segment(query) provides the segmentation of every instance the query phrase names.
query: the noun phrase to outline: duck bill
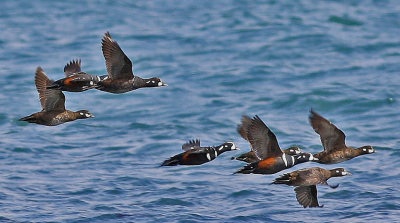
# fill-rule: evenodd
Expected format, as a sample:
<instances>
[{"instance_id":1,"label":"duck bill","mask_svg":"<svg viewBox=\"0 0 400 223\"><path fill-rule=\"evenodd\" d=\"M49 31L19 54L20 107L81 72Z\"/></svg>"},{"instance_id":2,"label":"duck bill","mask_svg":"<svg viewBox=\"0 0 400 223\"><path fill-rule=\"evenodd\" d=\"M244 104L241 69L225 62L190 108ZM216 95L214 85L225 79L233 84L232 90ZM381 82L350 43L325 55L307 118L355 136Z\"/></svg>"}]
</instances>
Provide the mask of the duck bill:
<instances>
[{"instance_id":1,"label":"duck bill","mask_svg":"<svg viewBox=\"0 0 400 223\"><path fill-rule=\"evenodd\" d=\"M344 176L349 175L353 175L351 173L347 171L343 171L342 174Z\"/></svg>"}]
</instances>

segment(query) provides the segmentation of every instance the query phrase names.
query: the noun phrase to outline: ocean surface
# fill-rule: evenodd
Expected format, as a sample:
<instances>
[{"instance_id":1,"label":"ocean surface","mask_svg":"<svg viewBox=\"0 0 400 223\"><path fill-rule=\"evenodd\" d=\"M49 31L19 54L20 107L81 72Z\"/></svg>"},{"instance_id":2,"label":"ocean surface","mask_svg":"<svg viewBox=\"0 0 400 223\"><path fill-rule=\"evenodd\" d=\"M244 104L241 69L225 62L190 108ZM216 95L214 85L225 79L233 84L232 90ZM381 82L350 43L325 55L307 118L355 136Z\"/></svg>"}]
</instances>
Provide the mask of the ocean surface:
<instances>
[{"instance_id":1,"label":"ocean surface","mask_svg":"<svg viewBox=\"0 0 400 223\"><path fill-rule=\"evenodd\" d=\"M400 4L397 0L287 1L242 1L236 0L206 1L129 1L89 0L54 1L0 1L0 222L400 222ZM78 93L66 92L66 108L73 111L86 109L95 115L94 119L79 120L53 127L19 122L20 118L41 110L34 82L35 68L40 65L52 80L63 78L63 66L72 59L82 59L82 71L99 75L107 74L101 48L101 38L108 30L132 61L135 74L145 78L159 76L169 87L136 90L123 94L112 94L95 90ZM315 153L322 150L320 139L309 124L308 117L311 107L347 133L346 144L356 147L372 144L378 152L333 165L305 163L273 175L233 175L244 163L229 158L249 150L249 144L235 131L243 115L258 115L275 133L282 149L296 144L305 151ZM285 185L271 185L272 180L283 173L314 166L330 169L343 166L354 175L328 180L330 184L341 184L335 189L318 185L318 199L323 208L304 208L298 204L293 188ZM198 138L206 146L232 141L242 150L226 152L213 161L200 166L159 167L163 160L181 152L181 145L189 140Z\"/></svg>"}]
</instances>

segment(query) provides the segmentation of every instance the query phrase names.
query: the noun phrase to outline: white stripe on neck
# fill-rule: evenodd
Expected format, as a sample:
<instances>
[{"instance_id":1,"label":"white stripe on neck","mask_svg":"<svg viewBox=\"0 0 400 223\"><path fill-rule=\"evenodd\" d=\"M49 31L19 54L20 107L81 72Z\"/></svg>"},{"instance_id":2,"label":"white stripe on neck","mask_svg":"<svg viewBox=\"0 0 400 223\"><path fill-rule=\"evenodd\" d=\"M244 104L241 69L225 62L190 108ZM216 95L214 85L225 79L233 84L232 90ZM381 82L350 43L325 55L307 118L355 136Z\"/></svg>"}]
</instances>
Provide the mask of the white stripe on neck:
<instances>
[{"instance_id":1,"label":"white stripe on neck","mask_svg":"<svg viewBox=\"0 0 400 223\"><path fill-rule=\"evenodd\" d=\"M287 158L286 160L286 155L287 154L283 153L282 158L284 162L286 167L288 167Z\"/></svg>"}]
</instances>

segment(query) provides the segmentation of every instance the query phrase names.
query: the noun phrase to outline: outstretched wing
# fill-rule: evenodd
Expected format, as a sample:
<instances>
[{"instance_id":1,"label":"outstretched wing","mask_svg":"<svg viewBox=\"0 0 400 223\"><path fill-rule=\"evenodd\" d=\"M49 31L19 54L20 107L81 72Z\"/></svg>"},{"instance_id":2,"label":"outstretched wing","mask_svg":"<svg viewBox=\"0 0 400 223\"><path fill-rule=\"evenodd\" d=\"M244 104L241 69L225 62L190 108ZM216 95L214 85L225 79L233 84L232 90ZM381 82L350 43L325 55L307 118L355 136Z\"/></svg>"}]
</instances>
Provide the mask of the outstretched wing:
<instances>
[{"instance_id":1,"label":"outstretched wing","mask_svg":"<svg viewBox=\"0 0 400 223\"><path fill-rule=\"evenodd\" d=\"M41 105L42 109L46 111L61 111L65 110L65 97L63 93L59 90L51 89L46 89L47 86L53 83L53 81L49 80L49 79L41 67L38 67L35 74L35 83L37 90L39 94L39 98Z\"/></svg>"},{"instance_id":2,"label":"outstretched wing","mask_svg":"<svg viewBox=\"0 0 400 223\"><path fill-rule=\"evenodd\" d=\"M320 138L325 151L329 151L337 149L345 148L346 147L345 142L345 134L333 124L311 109L309 118L311 125L317 134L318 133L320 136Z\"/></svg>"},{"instance_id":3,"label":"outstretched wing","mask_svg":"<svg viewBox=\"0 0 400 223\"><path fill-rule=\"evenodd\" d=\"M117 42L113 40L109 32L106 32L102 40L102 49L104 57L106 61L106 66L109 77L114 79L121 78L126 78L130 79L134 77L132 70L132 63L119 46Z\"/></svg>"},{"instance_id":4,"label":"outstretched wing","mask_svg":"<svg viewBox=\"0 0 400 223\"><path fill-rule=\"evenodd\" d=\"M316 185L313 185L309 186L301 186L297 187L294 189L296 193L296 198L301 205L305 208L306 207L321 207L318 202L317 195L317 190Z\"/></svg>"},{"instance_id":5,"label":"outstretched wing","mask_svg":"<svg viewBox=\"0 0 400 223\"><path fill-rule=\"evenodd\" d=\"M249 117L245 115L242 116L241 124L239 126L238 124L237 130L238 132L242 137L243 138L248 141L248 137L247 135L249 126L251 125L252 119Z\"/></svg>"},{"instance_id":6,"label":"outstretched wing","mask_svg":"<svg viewBox=\"0 0 400 223\"><path fill-rule=\"evenodd\" d=\"M275 135L265 124L258 116L255 116L252 121L248 128L247 134L248 140L251 145L252 149L256 154L259 158L263 160L270 157L277 157L282 155L283 153L279 146Z\"/></svg>"}]
</instances>

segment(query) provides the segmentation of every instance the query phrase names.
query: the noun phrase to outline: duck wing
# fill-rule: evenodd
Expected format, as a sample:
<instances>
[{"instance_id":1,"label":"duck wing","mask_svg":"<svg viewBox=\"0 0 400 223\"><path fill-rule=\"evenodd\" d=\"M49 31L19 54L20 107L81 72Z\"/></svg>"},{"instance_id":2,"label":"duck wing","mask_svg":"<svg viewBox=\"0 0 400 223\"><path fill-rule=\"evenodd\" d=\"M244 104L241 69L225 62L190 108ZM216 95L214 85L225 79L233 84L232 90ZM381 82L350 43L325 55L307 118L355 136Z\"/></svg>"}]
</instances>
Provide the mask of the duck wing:
<instances>
[{"instance_id":1,"label":"duck wing","mask_svg":"<svg viewBox=\"0 0 400 223\"><path fill-rule=\"evenodd\" d=\"M38 67L35 74L35 83L37 90L39 94L39 98L41 105L42 109L46 111L64 111L65 109L65 97L62 91L53 89L46 89L47 86L53 83L47 76L41 67Z\"/></svg>"},{"instance_id":2,"label":"duck wing","mask_svg":"<svg viewBox=\"0 0 400 223\"><path fill-rule=\"evenodd\" d=\"M247 134L248 140L251 145L253 151L256 153L257 157L263 160L270 157L277 157L282 156L283 153L279 146L278 142L274 134L257 115L252 120L252 121L248 128Z\"/></svg>"},{"instance_id":3,"label":"duck wing","mask_svg":"<svg viewBox=\"0 0 400 223\"><path fill-rule=\"evenodd\" d=\"M238 125L237 130L238 132L242 137L243 138L248 141L248 129L252 122L252 119L249 117L245 115L242 116L241 124Z\"/></svg>"},{"instance_id":4,"label":"duck wing","mask_svg":"<svg viewBox=\"0 0 400 223\"><path fill-rule=\"evenodd\" d=\"M81 71L81 61L80 59L78 60L73 60L68 63L64 68L64 72L66 77L68 77L76 73L82 72Z\"/></svg>"},{"instance_id":5,"label":"duck wing","mask_svg":"<svg viewBox=\"0 0 400 223\"><path fill-rule=\"evenodd\" d=\"M314 131L320 135L320 138L325 151L331 151L337 149L344 148L346 147L345 142L345 134L333 124L311 109L309 118L311 126L313 127Z\"/></svg>"},{"instance_id":6,"label":"duck wing","mask_svg":"<svg viewBox=\"0 0 400 223\"><path fill-rule=\"evenodd\" d=\"M182 145L182 150L187 151L192 149L199 148L200 146L200 140L198 139L194 140L188 140L190 141Z\"/></svg>"},{"instance_id":7,"label":"duck wing","mask_svg":"<svg viewBox=\"0 0 400 223\"><path fill-rule=\"evenodd\" d=\"M298 201L304 208L309 207L321 207L318 202L317 195L317 190L316 185L313 185L309 186L301 186L297 187L294 189L296 193L296 198Z\"/></svg>"},{"instance_id":8,"label":"duck wing","mask_svg":"<svg viewBox=\"0 0 400 223\"><path fill-rule=\"evenodd\" d=\"M109 32L106 32L103 37L102 42L102 49L103 55L106 61L106 66L109 77L113 79L120 79L118 78L127 79L132 79L134 76L132 70L132 63L119 46L117 42L113 40Z\"/></svg>"}]
</instances>

